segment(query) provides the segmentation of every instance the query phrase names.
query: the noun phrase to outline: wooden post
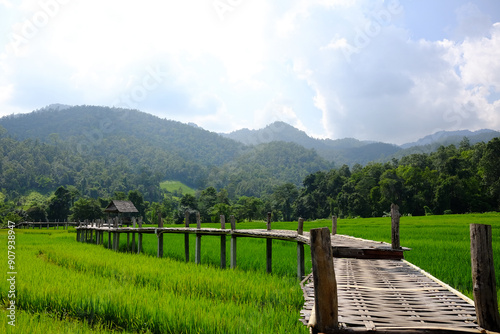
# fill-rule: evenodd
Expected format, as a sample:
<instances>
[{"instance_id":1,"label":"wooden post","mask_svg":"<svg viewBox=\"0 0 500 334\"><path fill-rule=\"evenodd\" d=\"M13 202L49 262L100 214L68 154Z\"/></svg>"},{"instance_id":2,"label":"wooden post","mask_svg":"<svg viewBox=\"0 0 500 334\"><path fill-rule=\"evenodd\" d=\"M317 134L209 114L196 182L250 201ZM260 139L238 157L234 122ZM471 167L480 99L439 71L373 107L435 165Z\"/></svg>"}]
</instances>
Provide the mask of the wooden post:
<instances>
[{"instance_id":1,"label":"wooden post","mask_svg":"<svg viewBox=\"0 0 500 334\"><path fill-rule=\"evenodd\" d=\"M184 235L185 241L185 262L189 262L189 233L185 233ZM186 210L185 213L185 227L189 228L189 223L190 215L188 210Z\"/></svg>"},{"instance_id":2,"label":"wooden post","mask_svg":"<svg viewBox=\"0 0 500 334\"><path fill-rule=\"evenodd\" d=\"M119 251L120 239L120 233L116 232L115 233L116 237L116 240L115 251L119 252L117 251Z\"/></svg>"},{"instance_id":3,"label":"wooden post","mask_svg":"<svg viewBox=\"0 0 500 334\"><path fill-rule=\"evenodd\" d=\"M137 253L139 254L141 253L143 249L142 244L143 239L143 235L142 233L138 233L138 242ZM139 228L142 228L142 217L139 217L138 224L139 224Z\"/></svg>"},{"instance_id":4,"label":"wooden post","mask_svg":"<svg viewBox=\"0 0 500 334\"><path fill-rule=\"evenodd\" d=\"M231 254L230 263L230 268L232 269L236 268L236 263L237 255L236 250L237 252L237 239L236 237L233 233L231 236L230 250ZM230 218L231 227L231 231L235 231L235 219L233 215L231 215Z\"/></svg>"},{"instance_id":5,"label":"wooden post","mask_svg":"<svg viewBox=\"0 0 500 334\"><path fill-rule=\"evenodd\" d=\"M140 254L143 250L143 235L142 233L138 233L138 239L137 254Z\"/></svg>"},{"instance_id":6,"label":"wooden post","mask_svg":"<svg viewBox=\"0 0 500 334\"><path fill-rule=\"evenodd\" d=\"M163 256L163 252L164 244L163 235L160 230L159 232L158 230L158 236L157 234L158 239L157 256L158 258L162 258ZM162 214L158 214L158 228L163 228L163 221L161 215Z\"/></svg>"},{"instance_id":7,"label":"wooden post","mask_svg":"<svg viewBox=\"0 0 500 334\"><path fill-rule=\"evenodd\" d=\"M297 278L301 281L305 274L305 268L304 249L304 244L301 242L297 242ZM298 235L303 235L303 222L304 222L303 218L299 218L298 223L298 227L297 231Z\"/></svg>"},{"instance_id":8,"label":"wooden post","mask_svg":"<svg viewBox=\"0 0 500 334\"><path fill-rule=\"evenodd\" d=\"M130 250L130 234L131 233L127 232L127 252L131 251Z\"/></svg>"},{"instance_id":9,"label":"wooden post","mask_svg":"<svg viewBox=\"0 0 500 334\"><path fill-rule=\"evenodd\" d=\"M272 273L272 239L267 237L266 242L266 272L268 273ZM267 212L267 221L266 228L267 226L267 231L271 231L271 212Z\"/></svg>"},{"instance_id":10,"label":"wooden post","mask_svg":"<svg viewBox=\"0 0 500 334\"><path fill-rule=\"evenodd\" d=\"M400 221L400 216L399 209L398 205L394 204L391 204L391 231L392 249L400 249L400 231L399 233L400 227L399 229Z\"/></svg>"},{"instance_id":11,"label":"wooden post","mask_svg":"<svg viewBox=\"0 0 500 334\"><path fill-rule=\"evenodd\" d=\"M267 273L272 273L272 244L273 240L271 238L267 238L266 241L266 269Z\"/></svg>"},{"instance_id":12,"label":"wooden post","mask_svg":"<svg viewBox=\"0 0 500 334\"><path fill-rule=\"evenodd\" d=\"M334 214L332 217L332 235L336 235L337 233L337 218Z\"/></svg>"},{"instance_id":13,"label":"wooden post","mask_svg":"<svg viewBox=\"0 0 500 334\"><path fill-rule=\"evenodd\" d=\"M200 264L201 262L201 234L197 233L196 234L195 253L195 262L196 264ZM199 211L196 212L197 227L198 231L201 227L201 219Z\"/></svg>"},{"instance_id":14,"label":"wooden post","mask_svg":"<svg viewBox=\"0 0 500 334\"><path fill-rule=\"evenodd\" d=\"M500 317L498 308L494 267L492 244L492 234L491 225L475 224L470 224L471 251L471 259L473 286L473 293L478 324L481 327L489 331L500 332Z\"/></svg>"},{"instance_id":15,"label":"wooden post","mask_svg":"<svg viewBox=\"0 0 500 334\"><path fill-rule=\"evenodd\" d=\"M80 242L80 234L82 232L78 229L75 231L77 232L76 237L76 241L79 242Z\"/></svg>"},{"instance_id":16,"label":"wooden post","mask_svg":"<svg viewBox=\"0 0 500 334\"><path fill-rule=\"evenodd\" d=\"M311 254L315 299L314 304L316 319L316 323L313 329L313 333L327 333L332 332L338 329L338 302L337 289L332 252L330 232L328 228L310 229L311 250Z\"/></svg>"},{"instance_id":17,"label":"wooden post","mask_svg":"<svg viewBox=\"0 0 500 334\"><path fill-rule=\"evenodd\" d=\"M220 246L221 250L220 263L221 269L225 269L226 267L226 235L224 234L222 235L221 236L221 241ZM224 230L225 228L225 217L224 215L220 215L221 229Z\"/></svg>"},{"instance_id":18,"label":"wooden post","mask_svg":"<svg viewBox=\"0 0 500 334\"><path fill-rule=\"evenodd\" d=\"M112 234L109 230L108 235L108 249L111 249L112 248L112 244L111 237Z\"/></svg>"},{"instance_id":19,"label":"wooden post","mask_svg":"<svg viewBox=\"0 0 500 334\"><path fill-rule=\"evenodd\" d=\"M136 233L132 233L132 243L131 252L134 253L136 252Z\"/></svg>"}]
</instances>

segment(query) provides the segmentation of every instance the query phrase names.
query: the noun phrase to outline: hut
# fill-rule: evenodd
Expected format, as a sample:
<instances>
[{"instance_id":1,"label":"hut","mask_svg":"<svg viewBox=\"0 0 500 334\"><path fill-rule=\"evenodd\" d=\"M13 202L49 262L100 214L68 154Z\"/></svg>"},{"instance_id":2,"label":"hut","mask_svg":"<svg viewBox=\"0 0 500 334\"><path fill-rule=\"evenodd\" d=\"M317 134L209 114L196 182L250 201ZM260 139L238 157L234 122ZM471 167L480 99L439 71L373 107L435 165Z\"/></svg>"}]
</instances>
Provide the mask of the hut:
<instances>
[{"instance_id":1,"label":"hut","mask_svg":"<svg viewBox=\"0 0 500 334\"><path fill-rule=\"evenodd\" d=\"M121 200L112 200L109 204L104 211L109 215L112 214L118 216L124 225L130 225L131 221L131 214L138 213L137 209L131 201Z\"/></svg>"}]
</instances>

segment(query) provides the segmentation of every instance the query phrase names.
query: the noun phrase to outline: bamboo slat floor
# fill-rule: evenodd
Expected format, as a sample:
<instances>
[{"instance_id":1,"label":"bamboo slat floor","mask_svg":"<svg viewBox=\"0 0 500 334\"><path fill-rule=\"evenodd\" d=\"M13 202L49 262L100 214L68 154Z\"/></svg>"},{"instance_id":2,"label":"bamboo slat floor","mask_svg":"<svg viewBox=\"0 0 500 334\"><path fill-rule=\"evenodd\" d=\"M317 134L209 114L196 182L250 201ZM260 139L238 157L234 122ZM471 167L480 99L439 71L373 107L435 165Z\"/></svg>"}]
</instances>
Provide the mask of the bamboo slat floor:
<instances>
[{"instance_id":1,"label":"bamboo slat floor","mask_svg":"<svg viewBox=\"0 0 500 334\"><path fill-rule=\"evenodd\" d=\"M404 260L375 260L336 258L334 262L337 284L339 312L339 323L344 330L357 333L375 331L380 332L429 331L454 332L467 332L480 333L481 329L477 325L474 305L471 300ZM311 273L301 284L304 292L305 303L301 320L304 324L308 323L314 303L314 290Z\"/></svg>"}]
</instances>

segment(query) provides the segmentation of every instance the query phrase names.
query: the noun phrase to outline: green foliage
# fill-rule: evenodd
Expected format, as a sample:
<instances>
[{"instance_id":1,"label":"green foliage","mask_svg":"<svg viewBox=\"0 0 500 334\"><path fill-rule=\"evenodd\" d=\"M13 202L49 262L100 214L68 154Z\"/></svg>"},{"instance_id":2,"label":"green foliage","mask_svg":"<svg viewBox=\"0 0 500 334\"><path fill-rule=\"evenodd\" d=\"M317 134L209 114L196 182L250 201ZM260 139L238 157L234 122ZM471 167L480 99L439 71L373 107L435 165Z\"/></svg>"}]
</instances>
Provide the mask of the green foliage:
<instances>
[{"instance_id":1,"label":"green foliage","mask_svg":"<svg viewBox=\"0 0 500 334\"><path fill-rule=\"evenodd\" d=\"M74 203L71 209L71 215L70 220L75 221L94 220L99 219L103 217L103 213L101 209L99 201L92 198L84 198L82 197Z\"/></svg>"},{"instance_id":2,"label":"green foliage","mask_svg":"<svg viewBox=\"0 0 500 334\"><path fill-rule=\"evenodd\" d=\"M402 213L416 216L431 214L481 212L500 209L500 174L498 166L500 159L500 139L495 138L487 144L481 143L470 145L464 140L459 149L452 145L447 147L441 146L436 152L429 154L413 154L391 163L371 163L363 167L355 165L351 172L347 166L328 172L317 172L306 177L299 197L294 204L296 217L300 216L312 219L326 217L334 214L343 217L360 217L380 216L389 209L391 203L398 204Z\"/></svg>"}]
</instances>

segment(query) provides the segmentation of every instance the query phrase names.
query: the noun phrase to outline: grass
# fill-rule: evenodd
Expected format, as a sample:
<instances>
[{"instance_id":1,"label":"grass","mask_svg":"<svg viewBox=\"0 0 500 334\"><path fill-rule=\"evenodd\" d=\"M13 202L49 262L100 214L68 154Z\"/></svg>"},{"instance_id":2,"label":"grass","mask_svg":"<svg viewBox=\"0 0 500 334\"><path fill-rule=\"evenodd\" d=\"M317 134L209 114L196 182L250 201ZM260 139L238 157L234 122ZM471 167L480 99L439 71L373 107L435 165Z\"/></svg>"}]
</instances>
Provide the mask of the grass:
<instances>
[{"instance_id":1,"label":"grass","mask_svg":"<svg viewBox=\"0 0 500 334\"><path fill-rule=\"evenodd\" d=\"M194 265L194 235L190 240L191 263L184 263L184 236L172 234L164 235L164 259L156 259L156 235L144 235L144 254L140 255L113 252L102 247L74 242L77 234L71 231L53 230L16 230L16 263L18 267L17 284L17 328L29 333L112 333L263 333L272 332L307 333L306 328L297 321L303 300L296 277L296 243L273 240L273 275L266 274L266 244L264 239L238 238L237 270L220 270L220 237L202 236L201 265ZM500 287L500 213L483 214L455 215L401 218L401 245L413 249L405 254L406 259L471 297L470 250L469 223L491 224L493 228L493 244L498 287ZM369 239L390 242L390 218L372 218L368 219L344 219L338 221L338 233ZM1 315L0 328L14 332L6 323L7 289L6 279L0 283ZM305 222L304 230L332 225L330 220ZM272 224L273 229L297 229L296 222L281 222ZM236 228L265 228L265 222L240 223ZM6 255L7 233L4 229L0 234L0 249ZM306 272L310 272L310 250L306 247ZM121 237L121 250L125 248L126 238ZM0 265L6 273L6 256ZM203 224L207 227L219 227L219 224ZM229 252L226 256L229 266Z\"/></svg>"},{"instance_id":2,"label":"grass","mask_svg":"<svg viewBox=\"0 0 500 334\"><path fill-rule=\"evenodd\" d=\"M153 333L256 333L280 332L305 333L305 327L297 321L302 304L302 294L295 279L255 272L250 275L245 270L221 270L209 265L200 266L167 258L161 259L145 255L135 255L112 252L102 247L75 242L75 233L53 230L46 231L18 230L16 242L24 246L15 253L18 265L16 306L23 316L30 314L35 318L42 314L56 319L72 321L78 320L99 331L124 330L128 332ZM4 308L8 305L7 292L8 287L4 280L0 286L0 294ZM2 232L0 242L6 244L6 233ZM28 318L20 326L35 321Z\"/></svg>"},{"instance_id":3,"label":"grass","mask_svg":"<svg viewBox=\"0 0 500 334\"><path fill-rule=\"evenodd\" d=\"M181 190L182 194L188 194L195 195L197 191L193 189L179 181L168 181L168 180L160 183L160 189L171 193L178 192L179 192L179 188Z\"/></svg>"}]
</instances>

